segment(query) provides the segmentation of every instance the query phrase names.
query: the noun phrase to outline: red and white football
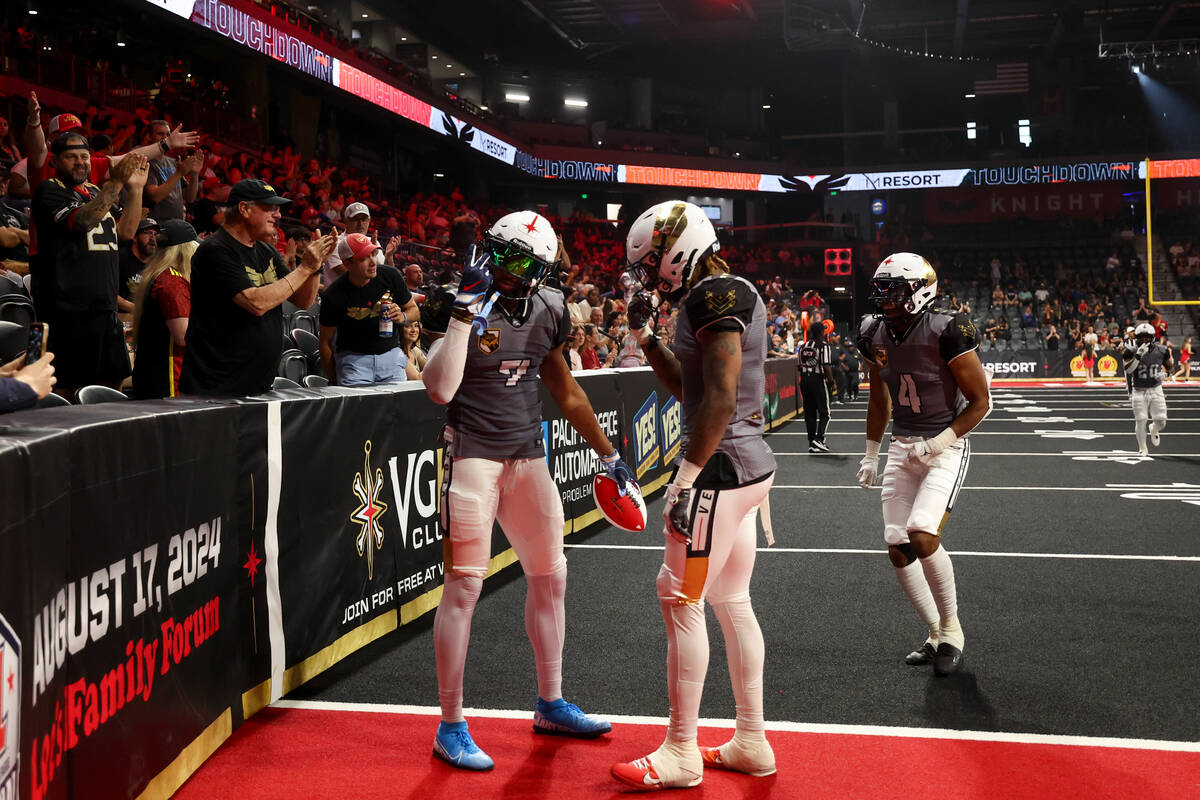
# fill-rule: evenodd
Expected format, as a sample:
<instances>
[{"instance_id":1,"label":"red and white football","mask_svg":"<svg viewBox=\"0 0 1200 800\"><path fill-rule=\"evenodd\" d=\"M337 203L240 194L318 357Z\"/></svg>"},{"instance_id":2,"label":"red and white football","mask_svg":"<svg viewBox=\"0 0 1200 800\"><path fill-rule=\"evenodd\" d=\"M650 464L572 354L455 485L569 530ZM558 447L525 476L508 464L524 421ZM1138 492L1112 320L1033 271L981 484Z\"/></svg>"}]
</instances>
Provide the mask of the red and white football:
<instances>
[{"instance_id":1,"label":"red and white football","mask_svg":"<svg viewBox=\"0 0 1200 800\"><path fill-rule=\"evenodd\" d=\"M628 493L621 497L617 482L605 473L595 475L593 483L593 498L600 513L613 526L632 532L644 532L647 522L647 512L645 503L640 491L635 485L630 485Z\"/></svg>"}]
</instances>

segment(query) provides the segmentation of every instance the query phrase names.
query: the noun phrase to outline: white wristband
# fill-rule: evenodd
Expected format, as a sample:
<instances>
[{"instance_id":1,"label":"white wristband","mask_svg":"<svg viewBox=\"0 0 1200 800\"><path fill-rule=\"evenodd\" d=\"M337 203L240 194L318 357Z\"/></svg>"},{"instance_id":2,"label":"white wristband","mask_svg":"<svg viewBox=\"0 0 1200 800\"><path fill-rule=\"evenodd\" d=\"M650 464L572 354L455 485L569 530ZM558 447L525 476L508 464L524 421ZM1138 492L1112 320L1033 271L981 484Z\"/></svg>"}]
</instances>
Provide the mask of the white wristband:
<instances>
[{"instance_id":1,"label":"white wristband","mask_svg":"<svg viewBox=\"0 0 1200 800\"><path fill-rule=\"evenodd\" d=\"M958 436L951 427L948 427L931 440L940 445L942 450L952 446L959 440Z\"/></svg>"},{"instance_id":2,"label":"white wristband","mask_svg":"<svg viewBox=\"0 0 1200 800\"><path fill-rule=\"evenodd\" d=\"M702 467L684 459L681 463L672 483L680 489L684 489L692 487L696 479L702 470Z\"/></svg>"},{"instance_id":3,"label":"white wristband","mask_svg":"<svg viewBox=\"0 0 1200 800\"><path fill-rule=\"evenodd\" d=\"M878 441L867 439L866 444L865 457L868 459L874 460L878 458L881 443Z\"/></svg>"}]
</instances>

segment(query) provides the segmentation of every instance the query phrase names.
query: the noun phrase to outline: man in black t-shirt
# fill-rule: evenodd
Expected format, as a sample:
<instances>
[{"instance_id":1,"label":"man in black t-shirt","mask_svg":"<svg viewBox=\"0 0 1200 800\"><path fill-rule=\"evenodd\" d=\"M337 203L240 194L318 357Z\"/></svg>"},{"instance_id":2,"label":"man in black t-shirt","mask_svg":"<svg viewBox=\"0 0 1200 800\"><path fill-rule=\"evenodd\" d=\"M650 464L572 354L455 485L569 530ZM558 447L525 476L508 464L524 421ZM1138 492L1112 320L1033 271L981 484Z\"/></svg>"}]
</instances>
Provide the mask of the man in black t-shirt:
<instances>
[{"instance_id":1,"label":"man in black t-shirt","mask_svg":"<svg viewBox=\"0 0 1200 800\"><path fill-rule=\"evenodd\" d=\"M157 250L157 239L159 228L158 222L149 216L139 222L133 239L120 245L118 251L118 262L119 272L117 306L120 313L132 314L134 307L134 296L143 270L146 264Z\"/></svg>"},{"instance_id":2,"label":"man in black t-shirt","mask_svg":"<svg viewBox=\"0 0 1200 800\"><path fill-rule=\"evenodd\" d=\"M420 312L403 275L395 267L377 265L374 254L380 247L363 233L352 233L345 236L350 258L345 259L346 272L337 278L323 293L320 316L320 348L322 364L327 377L345 386L398 382L406 379L407 358L401 345L400 327L420 318Z\"/></svg>"},{"instance_id":3,"label":"man in black t-shirt","mask_svg":"<svg viewBox=\"0 0 1200 800\"><path fill-rule=\"evenodd\" d=\"M32 293L39 320L50 323L49 348L56 354L57 393L70 398L78 387L99 383L116 388L131 372L122 324L115 315L118 284L118 239L132 239L141 216L141 191L147 176L146 158L132 153L113 167L103 188L87 182L91 166L88 140L77 132L60 134L50 145L51 161L56 176L42 182L35 190L32 207L38 249L31 262ZM118 222L110 212L124 188L129 188L129 201Z\"/></svg>"},{"instance_id":4,"label":"man in black t-shirt","mask_svg":"<svg viewBox=\"0 0 1200 800\"><path fill-rule=\"evenodd\" d=\"M269 391L277 371L283 343L282 303L286 300L306 309L315 301L322 263L337 243L332 235L313 240L293 275L275 246L280 207L292 201L278 196L273 187L259 180L245 179L232 187L223 226L200 245L192 259L191 310L180 390L185 394L243 396Z\"/></svg>"}]
</instances>

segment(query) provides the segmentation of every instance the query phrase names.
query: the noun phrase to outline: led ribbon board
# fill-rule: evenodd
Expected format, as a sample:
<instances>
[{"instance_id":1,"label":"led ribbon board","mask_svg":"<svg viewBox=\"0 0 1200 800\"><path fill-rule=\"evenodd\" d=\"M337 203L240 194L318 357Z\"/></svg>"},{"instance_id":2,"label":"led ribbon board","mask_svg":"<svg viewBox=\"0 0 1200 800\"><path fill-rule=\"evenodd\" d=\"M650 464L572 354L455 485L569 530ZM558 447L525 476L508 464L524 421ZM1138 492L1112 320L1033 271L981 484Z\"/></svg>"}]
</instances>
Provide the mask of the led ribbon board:
<instances>
[{"instance_id":1,"label":"led ribbon board","mask_svg":"<svg viewBox=\"0 0 1200 800\"><path fill-rule=\"evenodd\" d=\"M234 0L144 0L150 4L440 134L448 136L488 156L541 178L607 183L618 183L726 191L774 192L881 191L926 188L1016 185L1068 182L1133 181L1144 178L1144 162L1085 162L1073 164L801 175L785 175L538 158L505 139L476 128L473 124L404 91L322 50L324 42L292 25L281 25L258 7ZM1189 166L1167 168L1200 170L1200 161ZM1186 162L1155 162L1155 166L1182 164Z\"/></svg>"}]
</instances>

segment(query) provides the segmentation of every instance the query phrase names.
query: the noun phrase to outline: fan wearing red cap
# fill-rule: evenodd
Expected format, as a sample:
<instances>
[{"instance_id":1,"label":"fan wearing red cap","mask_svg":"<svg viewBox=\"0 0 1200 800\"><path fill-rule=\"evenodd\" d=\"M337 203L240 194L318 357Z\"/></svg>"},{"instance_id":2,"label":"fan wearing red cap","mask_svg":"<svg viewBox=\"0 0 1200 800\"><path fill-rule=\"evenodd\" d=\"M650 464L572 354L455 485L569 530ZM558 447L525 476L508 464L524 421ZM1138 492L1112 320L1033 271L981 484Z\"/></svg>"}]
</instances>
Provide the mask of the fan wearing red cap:
<instances>
[{"instance_id":1,"label":"fan wearing red cap","mask_svg":"<svg viewBox=\"0 0 1200 800\"><path fill-rule=\"evenodd\" d=\"M399 269L378 264L375 258L380 246L363 233L349 233L341 247L345 272L326 288L323 294L320 315L320 350L322 366L329 380L345 387L399 382L407 379L407 357L395 327L419 320L420 312Z\"/></svg>"}]
</instances>

